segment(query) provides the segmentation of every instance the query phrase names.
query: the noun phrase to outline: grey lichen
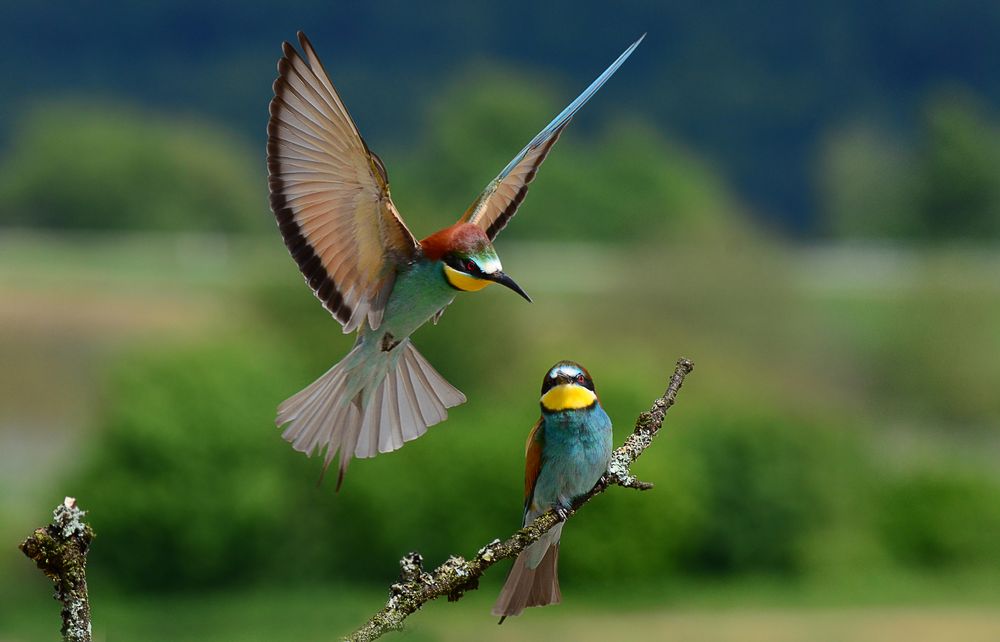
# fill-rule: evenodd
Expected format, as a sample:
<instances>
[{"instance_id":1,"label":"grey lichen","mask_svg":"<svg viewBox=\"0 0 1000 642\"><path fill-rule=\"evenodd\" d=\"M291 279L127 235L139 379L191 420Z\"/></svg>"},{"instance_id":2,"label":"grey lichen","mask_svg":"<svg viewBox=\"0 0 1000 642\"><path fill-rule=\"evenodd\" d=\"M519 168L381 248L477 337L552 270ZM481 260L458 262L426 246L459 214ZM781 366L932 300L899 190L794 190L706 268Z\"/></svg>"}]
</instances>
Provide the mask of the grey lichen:
<instances>
[{"instance_id":1,"label":"grey lichen","mask_svg":"<svg viewBox=\"0 0 1000 642\"><path fill-rule=\"evenodd\" d=\"M492 561L493 557L493 547L501 543L499 539L494 539L489 543L485 546L479 549L476 556L486 561Z\"/></svg>"},{"instance_id":2,"label":"grey lichen","mask_svg":"<svg viewBox=\"0 0 1000 642\"><path fill-rule=\"evenodd\" d=\"M413 551L400 561L401 571L400 581L390 586L390 596L382 610L375 614L360 628L344 639L353 642L369 642L378 638L388 631L401 629L404 619L428 602L446 595L449 601L459 600L466 591L478 589L478 580L488 568L501 560L512 559L561 521L561 517L552 511L543 514L504 540L495 539L479 549L475 557L469 560L456 556L451 556L431 573L423 571L423 558ZM693 370L693 363L686 359L679 359L665 393L653 403L650 411L641 413L632 432L621 447L614 451L607 472L593 489L575 501L572 509L565 514L567 519L594 497L602 493L611 485L641 490L652 489L652 484L640 481L630 472L630 465L650 446L653 437L661 428L666 412L673 404L686 376Z\"/></svg>"},{"instance_id":3,"label":"grey lichen","mask_svg":"<svg viewBox=\"0 0 1000 642\"><path fill-rule=\"evenodd\" d=\"M90 642L92 638L91 616L86 577L86 558L94 533L90 526L82 521L85 512L79 509L74 498L68 496L53 512L53 521L49 526L37 529L33 534L21 543L20 548L54 584L55 590L54 598L62 603L62 630L63 639L70 642Z\"/></svg>"},{"instance_id":4,"label":"grey lichen","mask_svg":"<svg viewBox=\"0 0 1000 642\"><path fill-rule=\"evenodd\" d=\"M418 552L412 552L403 557L400 563L401 569L400 579L405 581L414 579L420 576L423 571L423 558Z\"/></svg>"},{"instance_id":5,"label":"grey lichen","mask_svg":"<svg viewBox=\"0 0 1000 642\"><path fill-rule=\"evenodd\" d=\"M629 471L629 462L627 458L623 457L613 457L608 466L607 474L612 481L619 484L626 483L632 476Z\"/></svg>"},{"instance_id":6,"label":"grey lichen","mask_svg":"<svg viewBox=\"0 0 1000 642\"><path fill-rule=\"evenodd\" d=\"M53 512L53 525L59 528L63 539L67 539L73 536L82 536L85 532L87 527L82 521L83 516L87 513L77 507L75 498L70 497L66 497L63 502L56 507Z\"/></svg>"}]
</instances>

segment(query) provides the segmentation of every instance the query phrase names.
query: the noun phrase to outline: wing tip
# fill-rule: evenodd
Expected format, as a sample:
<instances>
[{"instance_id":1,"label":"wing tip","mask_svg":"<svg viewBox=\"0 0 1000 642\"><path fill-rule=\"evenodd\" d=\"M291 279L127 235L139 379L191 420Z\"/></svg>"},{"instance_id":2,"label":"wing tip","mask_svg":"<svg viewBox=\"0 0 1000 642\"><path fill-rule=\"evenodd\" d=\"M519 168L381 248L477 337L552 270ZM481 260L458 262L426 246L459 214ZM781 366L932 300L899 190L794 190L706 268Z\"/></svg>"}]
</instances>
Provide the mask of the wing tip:
<instances>
[{"instance_id":1,"label":"wing tip","mask_svg":"<svg viewBox=\"0 0 1000 642\"><path fill-rule=\"evenodd\" d=\"M648 32L643 32L642 35L624 50L622 54L613 62L603 74L605 82L612 75L617 71L617 70L632 54L644 40ZM603 83L603 82L597 87L599 88Z\"/></svg>"}]
</instances>

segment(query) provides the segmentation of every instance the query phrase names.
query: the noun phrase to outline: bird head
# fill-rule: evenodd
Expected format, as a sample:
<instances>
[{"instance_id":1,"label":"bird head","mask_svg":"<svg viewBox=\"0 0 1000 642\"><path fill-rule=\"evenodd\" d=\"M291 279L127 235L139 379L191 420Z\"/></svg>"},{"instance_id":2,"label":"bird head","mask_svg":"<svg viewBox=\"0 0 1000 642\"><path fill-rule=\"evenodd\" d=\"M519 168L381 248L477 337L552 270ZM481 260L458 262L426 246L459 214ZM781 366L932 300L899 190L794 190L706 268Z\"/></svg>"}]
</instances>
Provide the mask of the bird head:
<instances>
[{"instance_id":1,"label":"bird head","mask_svg":"<svg viewBox=\"0 0 1000 642\"><path fill-rule=\"evenodd\" d=\"M549 370L543 379L540 402L543 412L558 412L562 411L589 408L598 402L592 378L584 367L572 361L560 361Z\"/></svg>"},{"instance_id":2,"label":"bird head","mask_svg":"<svg viewBox=\"0 0 1000 642\"><path fill-rule=\"evenodd\" d=\"M500 260L491 242L484 232L475 224L459 223L434 234L421 241L421 245L428 258L442 261L444 277L451 286L460 291L478 291L493 283L499 283L509 288L530 302L530 298L513 279L503 272Z\"/></svg>"}]
</instances>

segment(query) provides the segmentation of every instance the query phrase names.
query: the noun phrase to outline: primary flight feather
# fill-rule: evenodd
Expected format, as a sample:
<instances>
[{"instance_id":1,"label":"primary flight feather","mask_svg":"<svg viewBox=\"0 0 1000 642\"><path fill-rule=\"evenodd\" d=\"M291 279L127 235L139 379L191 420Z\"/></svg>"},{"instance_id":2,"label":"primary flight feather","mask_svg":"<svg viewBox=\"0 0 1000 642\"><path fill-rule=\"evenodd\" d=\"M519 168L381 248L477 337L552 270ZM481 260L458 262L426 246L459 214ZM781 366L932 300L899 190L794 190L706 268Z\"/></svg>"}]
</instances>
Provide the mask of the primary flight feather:
<instances>
[{"instance_id":1,"label":"primary flight feather","mask_svg":"<svg viewBox=\"0 0 1000 642\"><path fill-rule=\"evenodd\" d=\"M449 305L459 291L476 291L496 281L531 300L503 270L492 242L514 215L538 169L572 117L633 52L643 38L632 44L578 97L524 147L476 199L457 223L417 242L391 200L388 175L380 158L367 146L307 37L298 33L301 55L290 43L284 43L270 108L267 151L271 207L288 250L314 293L347 333L358 331L357 340L348 355L308 387L279 405L276 424L287 426L282 436L307 455L324 448L327 468L339 451L338 489L351 457L370 457L397 449L447 417L447 409L465 401L464 395L441 376L411 345L409 335Z\"/></svg>"}]
</instances>

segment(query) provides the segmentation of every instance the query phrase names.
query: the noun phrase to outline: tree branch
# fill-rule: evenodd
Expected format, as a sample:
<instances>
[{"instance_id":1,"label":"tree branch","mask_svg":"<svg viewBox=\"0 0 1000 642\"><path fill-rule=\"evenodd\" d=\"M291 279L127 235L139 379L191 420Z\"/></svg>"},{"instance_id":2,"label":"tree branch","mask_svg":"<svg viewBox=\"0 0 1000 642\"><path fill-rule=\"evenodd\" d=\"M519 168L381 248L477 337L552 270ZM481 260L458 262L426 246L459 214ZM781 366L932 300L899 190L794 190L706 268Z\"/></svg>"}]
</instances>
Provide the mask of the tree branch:
<instances>
[{"instance_id":1,"label":"tree branch","mask_svg":"<svg viewBox=\"0 0 1000 642\"><path fill-rule=\"evenodd\" d=\"M453 555L432 572L423 571L423 558L415 551L402 558L400 581L390 586L390 596L385 606L362 626L344 639L352 642L371 642L389 631L401 629L405 618L421 608L425 603L446 595L449 601L457 601L467 591L478 588L479 579L487 569L501 560L513 558L560 522L560 516L550 510L537 518L502 542L498 538L480 549L470 561ZM685 378L693 369L693 362L682 358L677 361L675 370L663 395L654 402L650 410L639 415L633 431L621 446L613 452L607 472L593 488L574 502L573 510L566 515L567 519L595 496L601 494L611 485L647 491L653 485L639 480L630 472L630 465L643 453L662 426L666 412L674 403Z\"/></svg>"},{"instance_id":2,"label":"tree branch","mask_svg":"<svg viewBox=\"0 0 1000 642\"><path fill-rule=\"evenodd\" d=\"M90 526L82 521L85 512L79 509L74 498L66 497L63 503L57 506L53 513L53 521L49 526L36 529L19 547L53 583L56 590L53 597L62 603L62 635L65 642L92 642L91 616L86 577L86 556L94 534Z\"/></svg>"}]
</instances>

